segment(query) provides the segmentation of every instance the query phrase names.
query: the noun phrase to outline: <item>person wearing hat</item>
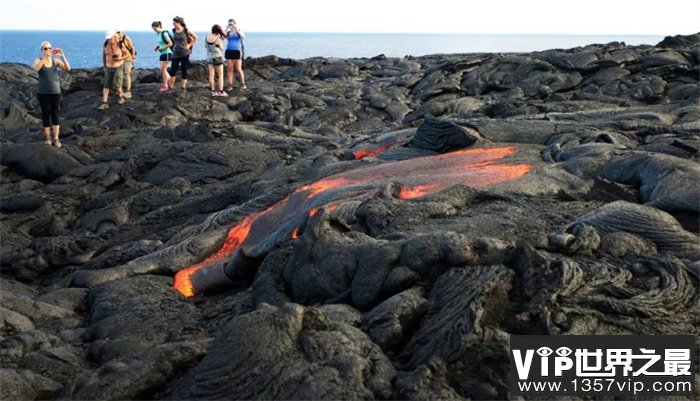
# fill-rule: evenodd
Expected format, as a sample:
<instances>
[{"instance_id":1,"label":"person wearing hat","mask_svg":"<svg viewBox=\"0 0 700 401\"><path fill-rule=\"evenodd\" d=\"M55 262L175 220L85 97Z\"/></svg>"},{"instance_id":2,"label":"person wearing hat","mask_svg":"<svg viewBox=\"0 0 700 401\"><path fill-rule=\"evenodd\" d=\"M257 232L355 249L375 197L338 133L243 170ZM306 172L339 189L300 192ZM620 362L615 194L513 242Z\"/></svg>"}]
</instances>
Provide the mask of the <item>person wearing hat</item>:
<instances>
[{"instance_id":1,"label":"person wearing hat","mask_svg":"<svg viewBox=\"0 0 700 401\"><path fill-rule=\"evenodd\" d=\"M103 47L103 56L104 78L102 102L98 107L99 111L109 108L108 99L111 87L115 87L118 99L117 104L124 104L124 99L121 88L123 79L123 66L124 60L128 57L128 53L119 42L119 38L114 30L108 30L105 35L105 41Z\"/></svg>"},{"instance_id":2,"label":"person wearing hat","mask_svg":"<svg viewBox=\"0 0 700 401\"><path fill-rule=\"evenodd\" d=\"M131 38L119 29L116 33L120 46L125 51L124 56L126 57L123 64L123 77L124 85L123 96L126 100L132 98L131 91L132 82L131 73L136 60L137 50Z\"/></svg>"}]
</instances>

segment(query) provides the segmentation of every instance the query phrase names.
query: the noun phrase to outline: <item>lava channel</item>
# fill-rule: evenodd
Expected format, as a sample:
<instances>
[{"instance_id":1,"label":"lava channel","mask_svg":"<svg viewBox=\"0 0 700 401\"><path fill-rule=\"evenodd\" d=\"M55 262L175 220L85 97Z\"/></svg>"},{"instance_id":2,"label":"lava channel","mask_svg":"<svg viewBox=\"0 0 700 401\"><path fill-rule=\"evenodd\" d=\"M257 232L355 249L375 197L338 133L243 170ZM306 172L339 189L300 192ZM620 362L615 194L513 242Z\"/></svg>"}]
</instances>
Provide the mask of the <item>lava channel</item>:
<instances>
[{"instance_id":1,"label":"lava channel","mask_svg":"<svg viewBox=\"0 0 700 401\"><path fill-rule=\"evenodd\" d=\"M260 212L249 215L229 230L223 246L216 252L199 263L179 271L175 277L174 286L183 296L190 297L208 289L196 284L196 275L219 261L232 256L240 249L256 249L258 255L270 249L279 241L300 236L300 228L308 217L316 213L320 208L334 206L340 201L354 199L366 199L391 182L400 184L398 196L403 199L411 199L428 195L445 188L460 184L475 188L481 188L518 178L528 173L533 166L526 164L497 164L495 161L516 153L516 147L499 147L462 150L449 153L363 167L333 175L298 189L287 197Z\"/></svg>"}]
</instances>

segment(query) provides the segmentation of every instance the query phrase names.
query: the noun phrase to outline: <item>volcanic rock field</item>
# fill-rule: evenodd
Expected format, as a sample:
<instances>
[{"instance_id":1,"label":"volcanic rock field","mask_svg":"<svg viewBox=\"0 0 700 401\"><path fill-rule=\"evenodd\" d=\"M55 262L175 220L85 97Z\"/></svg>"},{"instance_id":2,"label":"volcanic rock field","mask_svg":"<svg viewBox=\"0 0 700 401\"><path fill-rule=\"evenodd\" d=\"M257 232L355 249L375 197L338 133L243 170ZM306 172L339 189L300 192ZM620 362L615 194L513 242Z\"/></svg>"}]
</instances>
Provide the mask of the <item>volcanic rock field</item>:
<instances>
[{"instance_id":1,"label":"volcanic rock field","mask_svg":"<svg viewBox=\"0 0 700 401\"><path fill-rule=\"evenodd\" d=\"M158 93L160 77L156 68L135 70L132 100L99 112L102 69L81 69L62 74L61 149L44 144L36 92L37 76L29 66L0 63L0 400L86 399L507 399L510 334L584 335L699 334L700 210L700 34L667 38L654 46L629 46L618 42L521 54L460 54L397 58L292 60L269 56L244 61L248 90L236 86L227 98L210 96L204 63L195 62L188 92Z\"/></svg>"}]
</instances>

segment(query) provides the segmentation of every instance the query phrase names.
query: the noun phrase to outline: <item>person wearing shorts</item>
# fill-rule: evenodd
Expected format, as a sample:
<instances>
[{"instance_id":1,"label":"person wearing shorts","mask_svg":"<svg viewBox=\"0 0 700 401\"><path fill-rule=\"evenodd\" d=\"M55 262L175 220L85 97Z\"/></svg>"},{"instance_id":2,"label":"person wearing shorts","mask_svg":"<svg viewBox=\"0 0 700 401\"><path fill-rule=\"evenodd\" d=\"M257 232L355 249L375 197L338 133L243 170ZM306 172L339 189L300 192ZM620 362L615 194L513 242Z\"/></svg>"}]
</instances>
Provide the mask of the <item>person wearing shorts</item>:
<instances>
[{"instance_id":1,"label":"person wearing shorts","mask_svg":"<svg viewBox=\"0 0 700 401\"><path fill-rule=\"evenodd\" d=\"M118 104L123 104L124 100L121 87L123 79L123 64L126 57L124 49L122 49L115 31L108 31L105 36L105 40L103 48L103 56L104 78L102 102L98 107L99 111L109 108L108 99L111 88L115 86L118 99Z\"/></svg>"},{"instance_id":2,"label":"person wearing shorts","mask_svg":"<svg viewBox=\"0 0 700 401\"><path fill-rule=\"evenodd\" d=\"M226 40L226 36L223 31L220 25L217 24L212 26L211 33L205 37L205 42L207 55L208 75L209 86L212 94L212 96L229 96L224 90L224 79L223 75L224 71L223 52L224 46L223 41ZM218 75L218 91L215 85L215 76Z\"/></svg>"},{"instance_id":3,"label":"person wearing shorts","mask_svg":"<svg viewBox=\"0 0 700 401\"><path fill-rule=\"evenodd\" d=\"M233 19L229 19L226 33L227 39L227 45L225 55L227 70L228 90L233 90L234 72L238 75L243 89L246 89L244 73L242 67L242 60L243 54L242 39L246 39L244 33L237 28L236 21Z\"/></svg>"},{"instance_id":4,"label":"person wearing shorts","mask_svg":"<svg viewBox=\"0 0 700 401\"><path fill-rule=\"evenodd\" d=\"M170 76L168 72L168 65L172 58L172 51L173 43L170 35L168 31L162 29L162 25L160 21L154 21L152 24L152 28L158 36L158 44L155 48L155 52L159 52L160 69L163 81L163 85L159 88L160 92L166 92L169 88Z\"/></svg>"}]
</instances>

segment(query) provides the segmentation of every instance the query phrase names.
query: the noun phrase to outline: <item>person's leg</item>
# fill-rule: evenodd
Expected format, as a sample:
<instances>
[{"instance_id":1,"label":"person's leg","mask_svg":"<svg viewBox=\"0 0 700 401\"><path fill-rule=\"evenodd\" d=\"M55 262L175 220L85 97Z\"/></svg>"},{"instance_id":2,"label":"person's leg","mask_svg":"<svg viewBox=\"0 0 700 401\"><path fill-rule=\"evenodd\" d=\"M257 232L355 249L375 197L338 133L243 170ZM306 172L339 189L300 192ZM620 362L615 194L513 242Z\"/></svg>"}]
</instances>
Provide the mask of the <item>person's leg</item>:
<instances>
[{"instance_id":1,"label":"person's leg","mask_svg":"<svg viewBox=\"0 0 700 401\"><path fill-rule=\"evenodd\" d=\"M208 64L208 80L210 89L213 93L216 89L214 83L215 67L213 64Z\"/></svg>"},{"instance_id":2,"label":"person's leg","mask_svg":"<svg viewBox=\"0 0 700 401\"><path fill-rule=\"evenodd\" d=\"M123 77L124 68L123 63L121 66L117 67L115 76L117 89L116 92L118 99L118 103L123 105L124 101L122 89L122 88L124 76Z\"/></svg>"},{"instance_id":3,"label":"person's leg","mask_svg":"<svg viewBox=\"0 0 700 401\"><path fill-rule=\"evenodd\" d=\"M165 68L166 63L165 63L162 61L160 61L159 66L159 68L161 75L163 85L162 86L166 87L167 85L166 72L164 68Z\"/></svg>"},{"instance_id":4,"label":"person's leg","mask_svg":"<svg viewBox=\"0 0 700 401\"><path fill-rule=\"evenodd\" d=\"M163 71L164 85L167 86L170 80L170 75L168 69L168 67L169 61L166 61L162 63L163 67Z\"/></svg>"},{"instance_id":5,"label":"person's leg","mask_svg":"<svg viewBox=\"0 0 700 401\"><path fill-rule=\"evenodd\" d=\"M130 98L131 96L131 86L132 84L131 75L133 64L133 59L129 59L124 62L124 79L125 97Z\"/></svg>"},{"instance_id":6,"label":"person's leg","mask_svg":"<svg viewBox=\"0 0 700 401\"><path fill-rule=\"evenodd\" d=\"M99 108L102 109L106 109L108 106L108 98L110 91L110 89L113 84L115 72L114 68L105 68L104 81L102 95L102 103Z\"/></svg>"},{"instance_id":7,"label":"person's leg","mask_svg":"<svg viewBox=\"0 0 700 401\"><path fill-rule=\"evenodd\" d=\"M60 94L49 95L50 110L50 114L52 131L52 136L55 146L60 147L61 145L59 139L60 124L59 117L60 98Z\"/></svg>"},{"instance_id":8,"label":"person's leg","mask_svg":"<svg viewBox=\"0 0 700 401\"><path fill-rule=\"evenodd\" d=\"M224 70L224 66L225 65L221 64L217 66L216 65L216 70L218 77L218 90L221 92L225 91L224 90L224 75L223 77Z\"/></svg>"},{"instance_id":9,"label":"person's leg","mask_svg":"<svg viewBox=\"0 0 700 401\"><path fill-rule=\"evenodd\" d=\"M187 85L188 75L187 69L189 62L189 56L185 56L187 57L183 57L181 62L182 66L182 89L183 91L187 89Z\"/></svg>"},{"instance_id":10,"label":"person's leg","mask_svg":"<svg viewBox=\"0 0 700 401\"><path fill-rule=\"evenodd\" d=\"M46 144L51 144L50 129L50 108L49 95L45 94L38 94L38 98L40 106L42 113L42 127Z\"/></svg>"},{"instance_id":11,"label":"person's leg","mask_svg":"<svg viewBox=\"0 0 700 401\"><path fill-rule=\"evenodd\" d=\"M160 64L161 72L163 81L163 85L164 87L168 87L170 76L168 72L168 63L167 58L165 61L161 61Z\"/></svg>"},{"instance_id":12,"label":"person's leg","mask_svg":"<svg viewBox=\"0 0 700 401\"><path fill-rule=\"evenodd\" d=\"M176 81L176 75L179 68L180 62L180 58L173 57L171 61L171 68L169 72L170 75L169 86L171 89L175 87L174 86Z\"/></svg>"},{"instance_id":13,"label":"person's leg","mask_svg":"<svg viewBox=\"0 0 700 401\"><path fill-rule=\"evenodd\" d=\"M227 80L229 88L230 89L232 89L233 83L233 70L234 60L230 59L226 59L227 71Z\"/></svg>"},{"instance_id":14,"label":"person's leg","mask_svg":"<svg viewBox=\"0 0 700 401\"><path fill-rule=\"evenodd\" d=\"M238 60L234 60L234 67L237 74L241 83L241 86L245 87L245 79L242 67L242 61L243 60L239 59Z\"/></svg>"}]
</instances>

